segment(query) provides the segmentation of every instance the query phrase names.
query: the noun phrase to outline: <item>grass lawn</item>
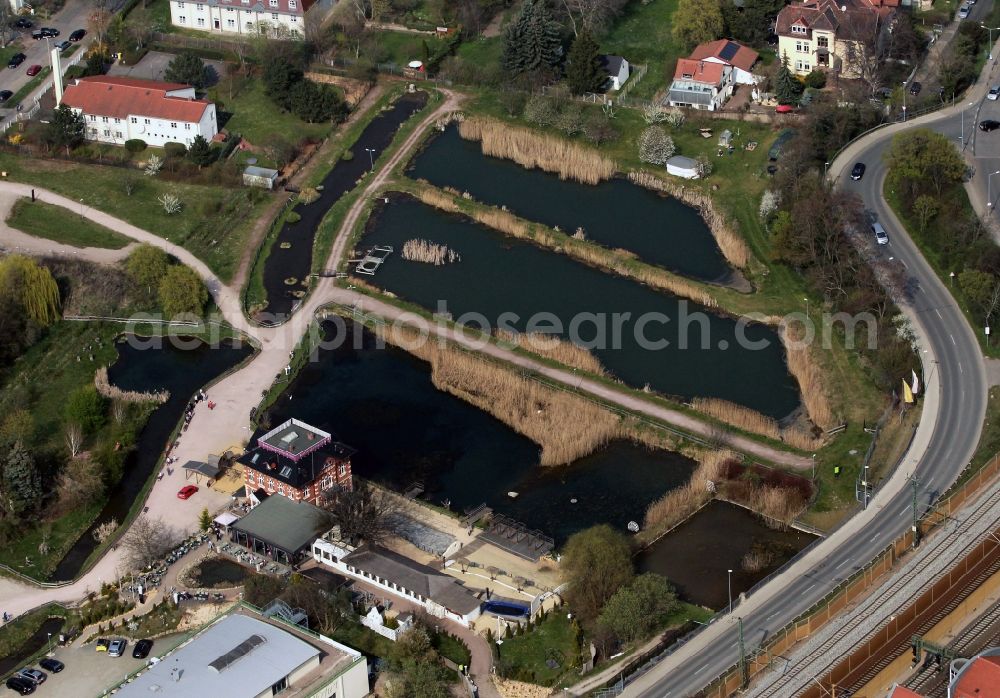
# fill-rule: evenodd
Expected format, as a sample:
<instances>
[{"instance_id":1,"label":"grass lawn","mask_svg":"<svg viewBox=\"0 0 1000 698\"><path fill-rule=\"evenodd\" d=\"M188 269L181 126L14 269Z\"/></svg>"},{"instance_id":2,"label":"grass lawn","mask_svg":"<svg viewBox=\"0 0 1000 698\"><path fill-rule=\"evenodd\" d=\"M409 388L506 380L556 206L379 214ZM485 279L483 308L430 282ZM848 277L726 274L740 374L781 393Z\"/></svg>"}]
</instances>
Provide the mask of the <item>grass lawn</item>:
<instances>
[{"instance_id":1,"label":"grass lawn","mask_svg":"<svg viewBox=\"0 0 1000 698\"><path fill-rule=\"evenodd\" d=\"M1000 387L990 387L985 420L981 437L972 461L972 467L977 468L985 464L991 458L1000 452Z\"/></svg>"},{"instance_id":2,"label":"grass lawn","mask_svg":"<svg viewBox=\"0 0 1000 698\"><path fill-rule=\"evenodd\" d=\"M6 101L11 107L15 107L28 97L42 82L51 72L50 66L44 66L41 71L27 82Z\"/></svg>"},{"instance_id":3,"label":"grass lawn","mask_svg":"<svg viewBox=\"0 0 1000 698\"><path fill-rule=\"evenodd\" d=\"M404 66L409 62L415 60L426 60L423 46L426 41L428 49L427 56L433 56L444 47L445 42L433 36L427 35L421 35L402 32L384 30L372 33L373 41L373 55L381 62L393 63L400 66Z\"/></svg>"},{"instance_id":4,"label":"grass lawn","mask_svg":"<svg viewBox=\"0 0 1000 698\"><path fill-rule=\"evenodd\" d=\"M122 168L24 157L3 153L0 157L0 167L7 171L10 179L46 188L95 208L99 209L183 246L204 261L224 281L228 281L236 270L249 232L261 210L267 205L268 197L261 190L180 183L145 176L138 170L129 171ZM175 193L181 200L184 206L179 214L167 215L157 199L165 193ZM122 184L125 175L132 175L137 185L131 196L125 196Z\"/></svg>"},{"instance_id":5,"label":"grass lawn","mask_svg":"<svg viewBox=\"0 0 1000 698\"><path fill-rule=\"evenodd\" d=\"M7 221L10 226L34 236L45 238L77 247L96 247L112 249L120 249L129 244L130 239L79 216L62 207L38 201L32 202L27 198L22 198L16 202Z\"/></svg>"},{"instance_id":6,"label":"grass lawn","mask_svg":"<svg viewBox=\"0 0 1000 698\"><path fill-rule=\"evenodd\" d=\"M462 43L456 51L456 55L472 64L482 67L499 64L503 48L503 40L501 35L496 37L488 38L478 37Z\"/></svg>"},{"instance_id":7,"label":"grass lawn","mask_svg":"<svg viewBox=\"0 0 1000 698\"><path fill-rule=\"evenodd\" d=\"M293 145L304 138L320 139L326 136L332 128L330 123L308 124L289 112L284 112L265 95L263 85L259 79L243 81L241 89L230 100L228 89L221 83L209 89L208 99L215 101L220 112L232 113L232 117L225 123L225 128L230 132L238 133L249 142L257 146L265 145L272 139L279 136L290 141Z\"/></svg>"},{"instance_id":8,"label":"grass lawn","mask_svg":"<svg viewBox=\"0 0 1000 698\"><path fill-rule=\"evenodd\" d=\"M632 64L648 64L648 71L641 81L630 91L629 96L639 98L650 98L656 92L667 87L677 59L683 50L675 41L672 34L672 17L679 0L652 0L647 4L634 0L626 6L623 14L607 36L600 41L601 52L624 56Z\"/></svg>"},{"instance_id":9,"label":"grass lawn","mask_svg":"<svg viewBox=\"0 0 1000 698\"><path fill-rule=\"evenodd\" d=\"M531 631L506 639L499 646L499 664L504 676L550 687L579 661L576 628L567 616L565 608L556 608ZM559 665L551 669L545 662L553 658Z\"/></svg>"}]
</instances>

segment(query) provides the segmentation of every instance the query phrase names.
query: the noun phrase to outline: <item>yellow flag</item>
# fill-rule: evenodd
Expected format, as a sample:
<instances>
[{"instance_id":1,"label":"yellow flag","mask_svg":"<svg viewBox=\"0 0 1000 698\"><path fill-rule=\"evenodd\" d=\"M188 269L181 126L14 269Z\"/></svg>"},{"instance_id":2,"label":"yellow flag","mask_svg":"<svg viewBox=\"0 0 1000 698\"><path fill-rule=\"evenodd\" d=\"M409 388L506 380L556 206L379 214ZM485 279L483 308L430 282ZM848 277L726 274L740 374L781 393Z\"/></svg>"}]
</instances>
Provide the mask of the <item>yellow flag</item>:
<instances>
[{"instance_id":1,"label":"yellow flag","mask_svg":"<svg viewBox=\"0 0 1000 698\"><path fill-rule=\"evenodd\" d=\"M903 394L904 402L909 404L914 402L914 398L913 393L910 387L904 379L902 382L903 390Z\"/></svg>"}]
</instances>

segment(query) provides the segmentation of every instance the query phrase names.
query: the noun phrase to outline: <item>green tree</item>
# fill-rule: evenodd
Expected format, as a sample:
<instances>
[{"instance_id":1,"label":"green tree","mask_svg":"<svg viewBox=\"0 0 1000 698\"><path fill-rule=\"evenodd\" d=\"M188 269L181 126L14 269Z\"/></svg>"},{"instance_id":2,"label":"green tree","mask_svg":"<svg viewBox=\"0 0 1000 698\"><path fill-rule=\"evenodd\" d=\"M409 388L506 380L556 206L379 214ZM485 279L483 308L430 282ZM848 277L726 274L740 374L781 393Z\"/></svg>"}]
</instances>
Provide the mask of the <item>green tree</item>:
<instances>
[{"instance_id":1,"label":"green tree","mask_svg":"<svg viewBox=\"0 0 1000 698\"><path fill-rule=\"evenodd\" d=\"M86 434L92 434L106 423L107 402L105 398L99 394L93 385L85 385L70 393L66 402L65 413L67 420L80 426Z\"/></svg>"},{"instance_id":2,"label":"green tree","mask_svg":"<svg viewBox=\"0 0 1000 698\"><path fill-rule=\"evenodd\" d=\"M679 0L678 5L672 16L672 34L686 52L700 43L714 40L723 35L724 23L721 7L718 0Z\"/></svg>"},{"instance_id":3,"label":"green tree","mask_svg":"<svg viewBox=\"0 0 1000 698\"><path fill-rule=\"evenodd\" d=\"M193 53L185 51L175 56L170 62L164 74L164 78L168 81L190 85L198 89L203 89L208 84L210 73L201 58Z\"/></svg>"},{"instance_id":4,"label":"green tree","mask_svg":"<svg viewBox=\"0 0 1000 698\"><path fill-rule=\"evenodd\" d=\"M41 476L30 453L18 442L13 445L8 452L3 465L1 495L3 508L15 518L24 519L36 511L42 500L43 494Z\"/></svg>"},{"instance_id":5,"label":"green tree","mask_svg":"<svg viewBox=\"0 0 1000 698\"><path fill-rule=\"evenodd\" d=\"M889 170L889 180L892 188L898 188L912 198L931 191L938 196L948 187L961 183L966 175L966 165L958 150L946 136L923 128L903 132L894 136L889 150L885 157Z\"/></svg>"},{"instance_id":6,"label":"green tree","mask_svg":"<svg viewBox=\"0 0 1000 698\"><path fill-rule=\"evenodd\" d=\"M921 232L925 231L929 223L938 213L940 209L940 204L935 198L929 195L921 195L914 200L913 209L914 213L917 217Z\"/></svg>"},{"instance_id":7,"label":"green tree","mask_svg":"<svg viewBox=\"0 0 1000 698\"><path fill-rule=\"evenodd\" d=\"M138 247L130 254L125 263L126 271L136 284L150 292L157 287L166 274L169 263L169 259L166 253L160 249L151 245L143 244Z\"/></svg>"},{"instance_id":8,"label":"green tree","mask_svg":"<svg viewBox=\"0 0 1000 698\"><path fill-rule=\"evenodd\" d=\"M783 0L744 0L739 6L730 0L723 0L722 11L727 29L727 35L737 40L753 45L760 45L766 42L775 16L785 4Z\"/></svg>"},{"instance_id":9,"label":"green tree","mask_svg":"<svg viewBox=\"0 0 1000 698\"><path fill-rule=\"evenodd\" d=\"M34 418L28 410L18 408L11 411L7 414L0 426L0 439L12 442L30 443L35 429Z\"/></svg>"},{"instance_id":10,"label":"green tree","mask_svg":"<svg viewBox=\"0 0 1000 698\"><path fill-rule=\"evenodd\" d=\"M609 628L621 641L628 642L644 639L657 629L677 606L677 595L665 577L652 573L646 573L635 578L627 585L622 587L607 601L599 618L599 624Z\"/></svg>"},{"instance_id":11,"label":"green tree","mask_svg":"<svg viewBox=\"0 0 1000 698\"><path fill-rule=\"evenodd\" d=\"M216 154L212 149L208 141L199 133L193 140L187 154L191 161L200 167L206 166L212 163L216 159Z\"/></svg>"},{"instance_id":12,"label":"green tree","mask_svg":"<svg viewBox=\"0 0 1000 698\"><path fill-rule=\"evenodd\" d=\"M11 299L30 320L42 327L47 326L59 318L60 297L57 283L47 268L39 266L34 260L22 255L11 255L0 260L0 288L11 295Z\"/></svg>"},{"instance_id":13,"label":"green tree","mask_svg":"<svg viewBox=\"0 0 1000 698\"><path fill-rule=\"evenodd\" d=\"M1000 299L1000 284L995 276L983 271L968 269L961 272L958 276L959 286L972 307L974 314L988 322Z\"/></svg>"},{"instance_id":14,"label":"green tree","mask_svg":"<svg viewBox=\"0 0 1000 698\"><path fill-rule=\"evenodd\" d=\"M294 114L304 121L311 123L316 123L334 120L341 121L348 111L346 105L336 92L327 85L320 85L307 80L302 80L291 87L288 97L289 107Z\"/></svg>"},{"instance_id":15,"label":"green tree","mask_svg":"<svg viewBox=\"0 0 1000 698\"><path fill-rule=\"evenodd\" d=\"M277 104L286 110L290 110L290 96L293 87L304 80L304 75L302 70L293 64L286 58L276 57L265 65L263 80L266 94Z\"/></svg>"},{"instance_id":16,"label":"green tree","mask_svg":"<svg viewBox=\"0 0 1000 698\"><path fill-rule=\"evenodd\" d=\"M207 508L203 508L203 509L199 516L199 527L202 532L206 532L211 528L213 521L210 513Z\"/></svg>"},{"instance_id":17,"label":"green tree","mask_svg":"<svg viewBox=\"0 0 1000 698\"><path fill-rule=\"evenodd\" d=\"M802 91L802 85L792 73L789 67L789 59L787 54L783 54L781 62L775 77L775 94L780 104L787 105L797 104Z\"/></svg>"},{"instance_id":18,"label":"green tree","mask_svg":"<svg viewBox=\"0 0 1000 698\"><path fill-rule=\"evenodd\" d=\"M388 694L389 698L409 698L417 695L423 698L447 698L451 695L449 673L440 663L438 654L433 648L429 633L423 625L418 624L401 634L391 649L389 660L391 679Z\"/></svg>"},{"instance_id":19,"label":"green tree","mask_svg":"<svg viewBox=\"0 0 1000 698\"><path fill-rule=\"evenodd\" d=\"M547 67L557 66L562 61L562 48L559 24L553 20L544 3L537 3L533 0L526 0L522 6L520 13L504 30L501 67L513 76Z\"/></svg>"},{"instance_id":20,"label":"green tree","mask_svg":"<svg viewBox=\"0 0 1000 698\"><path fill-rule=\"evenodd\" d=\"M208 298L208 293L200 277L191 269L182 265L176 265L169 268L159 284L159 300L165 314L168 318L184 314L200 315Z\"/></svg>"},{"instance_id":21,"label":"green tree","mask_svg":"<svg viewBox=\"0 0 1000 698\"><path fill-rule=\"evenodd\" d=\"M83 114L75 111L64 103L55 109L46 131L46 141L55 148L65 148L67 153L83 141L85 134L85 124Z\"/></svg>"},{"instance_id":22,"label":"green tree","mask_svg":"<svg viewBox=\"0 0 1000 698\"><path fill-rule=\"evenodd\" d=\"M94 76L103 75L105 71L105 66L107 62L107 56L103 53L99 51L91 51L86 60L84 71L84 76Z\"/></svg>"},{"instance_id":23,"label":"green tree","mask_svg":"<svg viewBox=\"0 0 1000 698\"><path fill-rule=\"evenodd\" d=\"M575 39L567 55L566 72L566 77L570 90L574 94L582 94L586 92L596 92L602 88L607 78L604 74L599 56L599 46L586 30Z\"/></svg>"},{"instance_id":24,"label":"green tree","mask_svg":"<svg viewBox=\"0 0 1000 698\"><path fill-rule=\"evenodd\" d=\"M569 584L566 595L570 605L583 621L593 621L598 617L605 603L624 585L633 578L633 569L630 546L627 539L608 525L598 525L576 533L567 541L560 563L563 581Z\"/></svg>"}]
</instances>

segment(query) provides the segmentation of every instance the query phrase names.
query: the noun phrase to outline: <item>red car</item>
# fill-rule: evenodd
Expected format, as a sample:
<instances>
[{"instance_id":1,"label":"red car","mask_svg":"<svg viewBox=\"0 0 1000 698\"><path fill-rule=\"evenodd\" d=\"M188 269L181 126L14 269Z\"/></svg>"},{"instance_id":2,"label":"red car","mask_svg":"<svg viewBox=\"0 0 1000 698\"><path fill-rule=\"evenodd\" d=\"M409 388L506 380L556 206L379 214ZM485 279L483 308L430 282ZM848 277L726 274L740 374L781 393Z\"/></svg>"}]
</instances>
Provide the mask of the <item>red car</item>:
<instances>
[{"instance_id":1,"label":"red car","mask_svg":"<svg viewBox=\"0 0 1000 698\"><path fill-rule=\"evenodd\" d=\"M36 64L30 66L25 73L29 76L36 76L42 69L41 65Z\"/></svg>"},{"instance_id":2,"label":"red car","mask_svg":"<svg viewBox=\"0 0 1000 698\"><path fill-rule=\"evenodd\" d=\"M179 499L183 499L185 500L189 498L198 491L199 487L192 485L187 485L180 489L177 495Z\"/></svg>"},{"instance_id":3,"label":"red car","mask_svg":"<svg viewBox=\"0 0 1000 698\"><path fill-rule=\"evenodd\" d=\"M790 113L794 111L795 107L791 105L778 105L775 109L776 113Z\"/></svg>"}]
</instances>

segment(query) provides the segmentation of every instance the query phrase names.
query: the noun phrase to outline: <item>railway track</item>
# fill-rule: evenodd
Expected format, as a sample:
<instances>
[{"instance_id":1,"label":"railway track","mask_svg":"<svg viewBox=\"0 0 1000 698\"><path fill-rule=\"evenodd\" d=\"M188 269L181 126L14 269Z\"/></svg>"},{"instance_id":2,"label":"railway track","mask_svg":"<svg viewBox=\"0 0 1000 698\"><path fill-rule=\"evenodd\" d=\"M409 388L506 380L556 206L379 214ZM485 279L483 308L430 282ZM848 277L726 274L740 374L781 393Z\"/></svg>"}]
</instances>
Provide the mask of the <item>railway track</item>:
<instances>
[{"instance_id":1,"label":"railway track","mask_svg":"<svg viewBox=\"0 0 1000 698\"><path fill-rule=\"evenodd\" d=\"M998 487L995 483L982 493L973 508L961 519L953 518L942 525L935 534L925 540L916 557L894 573L889 583L871 594L850 612L849 617L830 626L829 637L818 645L809 645L807 655L798 663L788 666L783 674L766 686L760 686L749 694L755 698L786 698L799 695L812 686L812 679L824 676L876 629L877 625L866 630L862 627L873 618L885 618L898 613L912 604L919 595L912 590L904 593L922 573L942 562L947 562L933 574L933 578L940 577L955 567L964 557L964 546L953 545L956 538L989 524L995 524L1000 518L1000 503L996 496Z\"/></svg>"},{"instance_id":2,"label":"railway track","mask_svg":"<svg viewBox=\"0 0 1000 698\"><path fill-rule=\"evenodd\" d=\"M1000 637L1000 601L982 613L976 621L965 629L948 644L947 648L958 656L969 658L989 647L995 646ZM903 685L929 698L946 698L948 679L947 664L938 667L934 662L925 662Z\"/></svg>"}]
</instances>

